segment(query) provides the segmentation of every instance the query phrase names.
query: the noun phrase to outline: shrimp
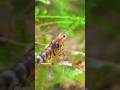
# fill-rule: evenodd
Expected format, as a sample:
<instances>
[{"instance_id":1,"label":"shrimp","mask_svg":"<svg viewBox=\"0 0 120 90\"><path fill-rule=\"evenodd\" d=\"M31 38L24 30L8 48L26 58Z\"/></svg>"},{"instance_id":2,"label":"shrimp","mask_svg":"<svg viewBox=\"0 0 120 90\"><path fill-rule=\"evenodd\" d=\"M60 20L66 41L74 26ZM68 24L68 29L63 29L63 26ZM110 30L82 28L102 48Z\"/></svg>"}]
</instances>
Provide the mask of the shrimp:
<instances>
[{"instance_id":1,"label":"shrimp","mask_svg":"<svg viewBox=\"0 0 120 90\"><path fill-rule=\"evenodd\" d=\"M60 33L48 46L48 47L44 49L42 53L36 57L36 61L34 62L39 63L46 63L48 59L50 59L54 57L59 56L63 53L61 52L65 49L63 48L64 46L64 41L66 38L67 37L66 34L62 33Z\"/></svg>"}]
</instances>

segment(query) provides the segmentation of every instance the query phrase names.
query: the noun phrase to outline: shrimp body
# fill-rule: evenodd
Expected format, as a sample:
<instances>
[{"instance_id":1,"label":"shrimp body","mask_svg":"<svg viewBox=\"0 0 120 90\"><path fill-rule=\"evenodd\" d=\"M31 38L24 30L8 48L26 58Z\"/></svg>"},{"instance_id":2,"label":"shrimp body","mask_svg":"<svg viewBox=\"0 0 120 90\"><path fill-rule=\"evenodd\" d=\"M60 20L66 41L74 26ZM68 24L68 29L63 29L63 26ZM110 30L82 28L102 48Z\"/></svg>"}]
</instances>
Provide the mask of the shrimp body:
<instances>
[{"instance_id":1,"label":"shrimp body","mask_svg":"<svg viewBox=\"0 0 120 90\"><path fill-rule=\"evenodd\" d=\"M45 50L44 48L44 50L41 54L36 57L36 63L46 63L48 58L49 59L50 59L56 56L57 56L61 55L60 51L61 52L62 49L63 51L64 41L66 38L66 34L62 33L60 33L48 46Z\"/></svg>"}]
</instances>

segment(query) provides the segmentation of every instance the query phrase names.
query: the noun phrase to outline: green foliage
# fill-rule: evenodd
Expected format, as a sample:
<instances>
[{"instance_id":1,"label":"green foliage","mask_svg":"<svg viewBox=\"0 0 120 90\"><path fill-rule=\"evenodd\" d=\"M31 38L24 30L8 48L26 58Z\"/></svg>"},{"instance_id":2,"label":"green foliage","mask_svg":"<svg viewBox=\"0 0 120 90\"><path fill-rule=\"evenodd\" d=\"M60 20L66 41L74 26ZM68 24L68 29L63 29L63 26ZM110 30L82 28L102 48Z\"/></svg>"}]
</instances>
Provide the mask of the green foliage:
<instances>
[{"instance_id":1,"label":"green foliage","mask_svg":"<svg viewBox=\"0 0 120 90\"><path fill-rule=\"evenodd\" d=\"M81 82L84 82L85 80L85 76L84 72L79 72L75 70L72 68L66 68L56 65L55 65L51 68L55 68L53 70L53 72L49 72L49 66L48 68L43 66L43 68L41 65L41 68L37 69L38 75L37 74L38 78L36 81L36 87L35 85L36 90L38 90L42 88L43 89L51 87L57 84L64 83L65 82L69 82L69 80L81 80ZM50 74L52 78L53 76L53 80L52 81L48 83L48 78Z\"/></svg>"},{"instance_id":2,"label":"green foliage","mask_svg":"<svg viewBox=\"0 0 120 90\"><path fill-rule=\"evenodd\" d=\"M40 7L41 4L37 4L35 8L35 20L37 24L38 22L41 23L41 20L45 19L47 21L49 19L51 19L49 20L53 22L46 22L45 21L46 25L56 24L60 26L62 28L60 29L66 30L64 29L70 30L74 30L80 28L83 30L84 28L85 22L85 18L83 13L85 12L82 12L81 11L81 15L76 15L73 10L72 12L70 7L69 7L70 5L68 0L58 0L54 1L54 3L53 7L50 7L52 8L50 9L55 8L53 11L55 12L55 16L54 13L50 11L47 7L41 8ZM39 1L46 2L46 0L45 0L41 0ZM68 10L67 11L66 6L68 6ZM84 9L82 10L84 11Z\"/></svg>"}]
</instances>

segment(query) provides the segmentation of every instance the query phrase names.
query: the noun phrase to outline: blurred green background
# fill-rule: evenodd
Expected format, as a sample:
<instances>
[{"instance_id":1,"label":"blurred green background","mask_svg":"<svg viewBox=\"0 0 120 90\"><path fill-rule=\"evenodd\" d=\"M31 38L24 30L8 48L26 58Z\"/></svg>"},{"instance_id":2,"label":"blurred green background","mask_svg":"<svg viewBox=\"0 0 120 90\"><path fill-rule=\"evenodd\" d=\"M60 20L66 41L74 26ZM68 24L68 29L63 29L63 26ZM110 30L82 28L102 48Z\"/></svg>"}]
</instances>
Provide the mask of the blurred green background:
<instances>
[{"instance_id":1,"label":"blurred green background","mask_svg":"<svg viewBox=\"0 0 120 90\"><path fill-rule=\"evenodd\" d=\"M34 16L34 8L31 7L33 7L32 4L33 3L32 0L1 0L0 3L0 73L2 73L4 71L9 69L14 66L17 61L20 58L24 55L26 50L28 49L31 44L34 44L34 18L32 18L32 13Z\"/></svg>"},{"instance_id":2,"label":"blurred green background","mask_svg":"<svg viewBox=\"0 0 120 90\"><path fill-rule=\"evenodd\" d=\"M93 90L118 90L120 89L119 85L120 87L119 76L118 78L120 71L119 73L120 59L120 47L119 49L120 43L120 24L119 26L120 20L120 1L118 0L109 0L111 1L103 0L86 0L86 10L85 8L86 14L85 13L86 19L86 55L86 65L89 66L85 69L87 70L86 75L86 83L88 87L88 89Z\"/></svg>"}]
</instances>

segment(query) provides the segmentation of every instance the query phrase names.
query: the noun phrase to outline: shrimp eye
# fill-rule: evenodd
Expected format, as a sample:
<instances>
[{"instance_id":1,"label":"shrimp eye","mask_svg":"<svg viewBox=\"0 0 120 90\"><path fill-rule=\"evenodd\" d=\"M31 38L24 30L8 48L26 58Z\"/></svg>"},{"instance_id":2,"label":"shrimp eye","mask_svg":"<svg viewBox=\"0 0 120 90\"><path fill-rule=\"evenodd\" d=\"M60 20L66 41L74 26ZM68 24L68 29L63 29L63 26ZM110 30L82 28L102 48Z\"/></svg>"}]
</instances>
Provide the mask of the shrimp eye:
<instances>
[{"instance_id":1,"label":"shrimp eye","mask_svg":"<svg viewBox=\"0 0 120 90\"><path fill-rule=\"evenodd\" d=\"M66 37L66 35L63 35L63 37Z\"/></svg>"}]
</instances>

